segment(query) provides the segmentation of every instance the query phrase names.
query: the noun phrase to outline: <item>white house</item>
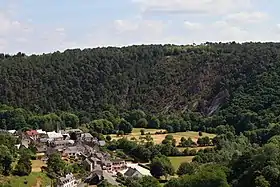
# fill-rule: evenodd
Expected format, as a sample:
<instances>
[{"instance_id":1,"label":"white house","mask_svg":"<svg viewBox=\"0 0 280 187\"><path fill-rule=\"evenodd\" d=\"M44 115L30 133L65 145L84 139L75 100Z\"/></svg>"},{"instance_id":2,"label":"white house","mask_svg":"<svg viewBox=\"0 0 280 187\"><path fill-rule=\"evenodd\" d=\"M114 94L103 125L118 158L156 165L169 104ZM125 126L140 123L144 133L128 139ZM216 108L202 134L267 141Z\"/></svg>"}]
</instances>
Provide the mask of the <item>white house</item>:
<instances>
[{"instance_id":1,"label":"white house","mask_svg":"<svg viewBox=\"0 0 280 187\"><path fill-rule=\"evenodd\" d=\"M78 182L75 178L71 172L69 175L68 173L65 177L61 177L59 178L57 187L76 187L78 186Z\"/></svg>"},{"instance_id":2,"label":"white house","mask_svg":"<svg viewBox=\"0 0 280 187\"><path fill-rule=\"evenodd\" d=\"M127 163L127 169L126 169L120 172L125 176L128 177L135 177L133 176L137 177L148 176L152 176L149 170L137 164L131 163Z\"/></svg>"},{"instance_id":3,"label":"white house","mask_svg":"<svg viewBox=\"0 0 280 187\"><path fill-rule=\"evenodd\" d=\"M54 131L50 132L47 132L48 139L55 140L63 140L63 137L61 133L57 133Z\"/></svg>"}]
</instances>

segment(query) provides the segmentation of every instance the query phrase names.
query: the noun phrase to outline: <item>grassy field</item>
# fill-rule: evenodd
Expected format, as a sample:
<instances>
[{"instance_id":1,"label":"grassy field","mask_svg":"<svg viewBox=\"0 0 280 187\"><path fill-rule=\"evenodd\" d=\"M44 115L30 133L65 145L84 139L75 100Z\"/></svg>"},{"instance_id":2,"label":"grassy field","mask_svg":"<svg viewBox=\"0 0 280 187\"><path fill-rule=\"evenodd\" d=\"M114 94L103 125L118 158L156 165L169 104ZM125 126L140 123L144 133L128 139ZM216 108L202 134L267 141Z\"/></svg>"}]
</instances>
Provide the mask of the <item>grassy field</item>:
<instances>
[{"instance_id":1,"label":"grassy field","mask_svg":"<svg viewBox=\"0 0 280 187\"><path fill-rule=\"evenodd\" d=\"M32 162L32 172L41 172L41 168L42 166L46 166L46 165L43 161L39 160L34 160L30 161Z\"/></svg>"},{"instance_id":2,"label":"grassy field","mask_svg":"<svg viewBox=\"0 0 280 187\"><path fill-rule=\"evenodd\" d=\"M170 160L175 170L176 172L179 167L181 163L186 162L192 162L193 156L182 156L178 157L168 157Z\"/></svg>"},{"instance_id":3,"label":"grassy field","mask_svg":"<svg viewBox=\"0 0 280 187\"><path fill-rule=\"evenodd\" d=\"M3 178L0 178L0 182L1 184L5 184L5 183L9 184L13 187L38 187L42 186L44 187L51 184L51 179L47 177L48 176L44 173L40 172L33 172L28 176L20 177L16 176L12 176ZM27 182L26 184L24 183Z\"/></svg>"},{"instance_id":4,"label":"grassy field","mask_svg":"<svg viewBox=\"0 0 280 187\"><path fill-rule=\"evenodd\" d=\"M189 136L192 140L196 142L199 137L198 132L189 131L187 132L169 133L168 134L173 136L176 140L178 145L179 142L182 137L189 138ZM157 134L156 136L155 132L160 131L164 131L166 130L156 129L145 129L145 134L150 133L152 138L155 143L160 144L167 134ZM140 132L142 128L134 128L131 134L122 136L127 138L130 139L133 137L137 139L138 141L141 136L141 134ZM216 136L215 134L203 133L203 136L207 136L211 138L215 137ZM114 139L119 139L123 137L119 136L118 136L114 134L110 136Z\"/></svg>"}]
</instances>

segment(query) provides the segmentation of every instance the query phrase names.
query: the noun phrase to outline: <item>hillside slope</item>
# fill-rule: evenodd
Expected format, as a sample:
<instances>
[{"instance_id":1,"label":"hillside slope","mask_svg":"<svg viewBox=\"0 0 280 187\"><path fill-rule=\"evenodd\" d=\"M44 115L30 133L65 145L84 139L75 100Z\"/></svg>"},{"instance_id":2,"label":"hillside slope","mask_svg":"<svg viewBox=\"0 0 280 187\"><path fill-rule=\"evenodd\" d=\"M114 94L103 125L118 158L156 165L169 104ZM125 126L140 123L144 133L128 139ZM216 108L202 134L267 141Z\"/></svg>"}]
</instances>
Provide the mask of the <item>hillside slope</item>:
<instances>
[{"instance_id":1,"label":"hillside slope","mask_svg":"<svg viewBox=\"0 0 280 187\"><path fill-rule=\"evenodd\" d=\"M199 46L178 46L166 45L134 46L122 48L102 48L79 50L80 49L68 50L62 53L58 52L50 54L26 56L20 53L14 56L0 55L0 102L8 105L26 108L33 111L45 113L59 110L90 113L95 114L109 106L113 107L119 111L136 108L142 109L148 112L162 114L183 112L188 110L201 112L205 115L232 113L248 114L252 116L254 112L262 115L272 113L269 117L269 121L279 116L280 86L280 43L247 43L243 44L229 43L227 44L210 44Z\"/></svg>"}]
</instances>

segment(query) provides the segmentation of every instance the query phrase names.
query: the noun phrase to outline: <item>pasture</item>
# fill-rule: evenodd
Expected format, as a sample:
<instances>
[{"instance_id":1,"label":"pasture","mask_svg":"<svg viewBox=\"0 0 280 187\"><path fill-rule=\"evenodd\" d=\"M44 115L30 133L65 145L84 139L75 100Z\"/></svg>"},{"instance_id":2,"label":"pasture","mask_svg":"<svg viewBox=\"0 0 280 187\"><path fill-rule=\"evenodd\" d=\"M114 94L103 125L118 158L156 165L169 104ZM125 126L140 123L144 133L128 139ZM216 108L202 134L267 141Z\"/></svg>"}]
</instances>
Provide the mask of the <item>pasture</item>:
<instances>
[{"instance_id":1,"label":"pasture","mask_svg":"<svg viewBox=\"0 0 280 187\"><path fill-rule=\"evenodd\" d=\"M127 139L131 140L131 138L135 138L137 141L141 141L140 138L140 137L144 137L148 134L150 134L156 144L161 144L161 143L165 138L166 135L172 135L174 139L176 139L178 145L179 143L181 138L184 137L187 139L190 137L192 140L196 142L199 137L198 132L191 131L174 133L159 134L155 134L156 132L160 132L160 131L164 132L166 130L160 129L144 129L145 131L145 135L141 135L141 132L140 132L142 128L134 128L132 132L130 134L122 136L117 136L116 134L110 135L113 138L111 139L116 139L116 140L121 138L124 137L129 138ZM217 135L213 134L206 133L202 132L203 136L202 137L208 136L209 138L213 138Z\"/></svg>"}]
</instances>

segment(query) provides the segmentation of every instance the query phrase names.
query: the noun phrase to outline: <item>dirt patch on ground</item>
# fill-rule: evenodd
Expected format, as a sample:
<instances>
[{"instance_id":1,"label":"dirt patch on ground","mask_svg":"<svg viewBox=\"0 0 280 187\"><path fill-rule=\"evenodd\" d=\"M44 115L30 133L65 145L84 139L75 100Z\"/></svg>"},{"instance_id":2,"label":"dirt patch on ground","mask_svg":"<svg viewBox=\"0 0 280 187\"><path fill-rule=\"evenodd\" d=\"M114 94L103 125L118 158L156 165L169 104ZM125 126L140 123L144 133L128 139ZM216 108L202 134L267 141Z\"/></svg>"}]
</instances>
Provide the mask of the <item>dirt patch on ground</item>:
<instances>
[{"instance_id":1,"label":"dirt patch on ground","mask_svg":"<svg viewBox=\"0 0 280 187\"><path fill-rule=\"evenodd\" d=\"M43 182L41 181L43 181L41 177L37 177L36 179L36 183L31 187L41 187Z\"/></svg>"},{"instance_id":2,"label":"dirt patch on ground","mask_svg":"<svg viewBox=\"0 0 280 187\"><path fill-rule=\"evenodd\" d=\"M44 161L38 160L32 160L32 172L41 172L41 168L42 166L46 166L46 163L42 162Z\"/></svg>"}]
</instances>

